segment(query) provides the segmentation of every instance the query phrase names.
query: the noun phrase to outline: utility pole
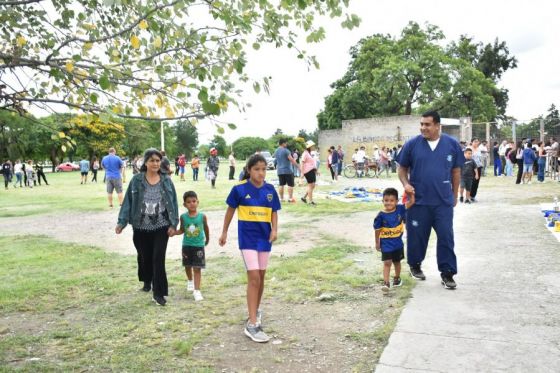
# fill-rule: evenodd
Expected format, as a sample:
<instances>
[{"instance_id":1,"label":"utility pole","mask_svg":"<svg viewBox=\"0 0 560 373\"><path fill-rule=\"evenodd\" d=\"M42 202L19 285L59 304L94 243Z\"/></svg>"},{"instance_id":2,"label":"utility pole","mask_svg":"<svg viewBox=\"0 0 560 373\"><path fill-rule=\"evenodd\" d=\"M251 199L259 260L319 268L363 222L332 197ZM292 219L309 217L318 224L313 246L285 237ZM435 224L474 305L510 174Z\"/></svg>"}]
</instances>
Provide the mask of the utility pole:
<instances>
[{"instance_id":1,"label":"utility pole","mask_svg":"<svg viewBox=\"0 0 560 373\"><path fill-rule=\"evenodd\" d=\"M161 147L160 151L164 151L165 150L164 135L164 123L162 120L160 123L161 141Z\"/></svg>"}]
</instances>

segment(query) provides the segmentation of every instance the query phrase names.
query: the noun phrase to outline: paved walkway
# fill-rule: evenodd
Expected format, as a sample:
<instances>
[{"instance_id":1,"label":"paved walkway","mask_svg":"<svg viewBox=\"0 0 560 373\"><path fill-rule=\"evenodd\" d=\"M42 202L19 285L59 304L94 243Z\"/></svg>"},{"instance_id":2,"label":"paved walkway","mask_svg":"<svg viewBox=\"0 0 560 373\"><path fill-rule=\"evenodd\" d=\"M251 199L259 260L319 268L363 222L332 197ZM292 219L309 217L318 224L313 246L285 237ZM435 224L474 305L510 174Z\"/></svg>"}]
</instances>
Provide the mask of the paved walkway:
<instances>
[{"instance_id":1,"label":"paved walkway","mask_svg":"<svg viewBox=\"0 0 560 373\"><path fill-rule=\"evenodd\" d=\"M446 290L440 285L433 240L423 267L428 279L418 283L409 302L403 312L376 369L378 373L393 372L560 372L560 245L546 229L538 205L511 205L496 197L486 196L487 201L469 206L457 206L455 221L456 250L458 257L459 273L456 277L458 288L454 291ZM524 190L518 189L520 199Z\"/></svg>"}]
</instances>

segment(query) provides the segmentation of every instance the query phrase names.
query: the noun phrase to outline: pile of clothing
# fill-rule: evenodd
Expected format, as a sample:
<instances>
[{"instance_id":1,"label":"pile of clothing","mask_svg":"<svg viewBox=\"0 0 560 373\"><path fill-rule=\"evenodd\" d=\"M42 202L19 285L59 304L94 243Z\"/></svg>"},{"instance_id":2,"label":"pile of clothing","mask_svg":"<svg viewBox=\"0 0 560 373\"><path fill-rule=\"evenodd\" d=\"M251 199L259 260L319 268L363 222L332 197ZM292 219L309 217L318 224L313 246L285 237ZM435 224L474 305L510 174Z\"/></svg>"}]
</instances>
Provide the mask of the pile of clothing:
<instances>
[{"instance_id":1,"label":"pile of clothing","mask_svg":"<svg viewBox=\"0 0 560 373\"><path fill-rule=\"evenodd\" d=\"M380 189L374 188L367 189L363 187L348 187L340 191L332 191L328 193L328 198L330 198L345 202L380 202L382 199L382 192Z\"/></svg>"},{"instance_id":2,"label":"pile of clothing","mask_svg":"<svg viewBox=\"0 0 560 373\"><path fill-rule=\"evenodd\" d=\"M558 241L560 241L560 212L554 210L550 204L541 204L541 210L545 218L547 228L551 231Z\"/></svg>"}]
</instances>

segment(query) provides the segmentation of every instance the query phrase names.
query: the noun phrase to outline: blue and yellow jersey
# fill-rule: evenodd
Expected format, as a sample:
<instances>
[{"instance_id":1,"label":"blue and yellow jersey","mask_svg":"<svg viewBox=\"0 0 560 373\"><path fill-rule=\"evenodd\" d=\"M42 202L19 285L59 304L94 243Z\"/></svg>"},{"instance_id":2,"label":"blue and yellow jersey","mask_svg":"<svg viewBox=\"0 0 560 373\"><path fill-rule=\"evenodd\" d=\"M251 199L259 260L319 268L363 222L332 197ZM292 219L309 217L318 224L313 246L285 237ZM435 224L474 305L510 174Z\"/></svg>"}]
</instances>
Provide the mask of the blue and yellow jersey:
<instances>
[{"instance_id":1,"label":"blue and yellow jersey","mask_svg":"<svg viewBox=\"0 0 560 373\"><path fill-rule=\"evenodd\" d=\"M238 240L240 249L253 249L259 251L271 251L271 244L269 241L271 230L272 213L281 209L279 198L274 186L265 182L260 188L255 187L249 180L243 180L237 185L233 187L226 200L227 205L238 210Z\"/></svg>"},{"instance_id":2,"label":"blue and yellow jersey","mask_svg":"<svg viewBox=\"0 0 560 373\"><path fill-rule=\"evenodd\" d=\"M392 252L403 248L404 246L402 239L402 236L404 232L406 215L406 207L400 203L395 210L391 212L380 211L374 220L374 224L373 224L375 231L380 230L380 243L382 252Z\"/></svg>"}]
</instances>

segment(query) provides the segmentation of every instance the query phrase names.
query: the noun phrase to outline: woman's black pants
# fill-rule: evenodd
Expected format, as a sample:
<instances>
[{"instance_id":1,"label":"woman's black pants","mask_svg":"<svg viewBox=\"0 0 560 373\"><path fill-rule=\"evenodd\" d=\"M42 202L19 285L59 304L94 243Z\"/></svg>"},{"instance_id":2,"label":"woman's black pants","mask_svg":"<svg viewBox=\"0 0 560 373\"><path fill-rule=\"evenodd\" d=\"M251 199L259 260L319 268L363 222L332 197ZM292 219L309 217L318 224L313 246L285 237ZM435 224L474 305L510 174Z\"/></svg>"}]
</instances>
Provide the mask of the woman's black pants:
<instances>
[{"instance_id":1,"label":"woman's black pants","mask_svg":"<svg viewBox=\"0 0 560 373\"><path fill-rule=\"evenodd\" d=\"M166 250L169 236L167 234L168 226L154 231L148 231L134 230L133 235L133 241L137 251L138 271L138 277L140 281L147 283L152 283L153 292L155 296L168 296L168 285L165 267Z\"/></svg>"}]
</instances>

